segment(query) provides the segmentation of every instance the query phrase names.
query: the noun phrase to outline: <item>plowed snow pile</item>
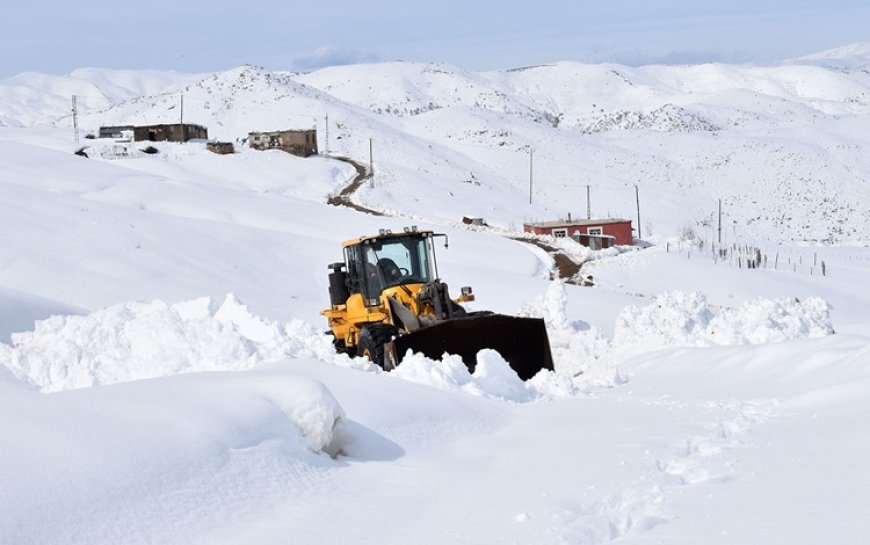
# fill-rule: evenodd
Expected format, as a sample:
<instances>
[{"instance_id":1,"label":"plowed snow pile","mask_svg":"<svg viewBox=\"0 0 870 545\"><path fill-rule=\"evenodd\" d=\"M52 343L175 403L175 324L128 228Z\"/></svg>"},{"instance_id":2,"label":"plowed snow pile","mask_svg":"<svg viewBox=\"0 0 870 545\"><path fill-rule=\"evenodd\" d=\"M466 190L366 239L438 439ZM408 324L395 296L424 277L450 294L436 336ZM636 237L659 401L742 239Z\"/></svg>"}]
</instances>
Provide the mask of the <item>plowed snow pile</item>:
<instances>
[{"instance_id":1,"label":"plowed snow pile","mask_svg":"<svg viewBox=\"0 0 870 545\"><path fill-rule=\"evenodd\" d=\"M247 369L266 363L292 358L335 359L335 353L329 340L310 325L299 320L283 323L256 317L232 295L228 295L222 304L217 305L209 297L170 305L158 300L149 303L129 302L98 310L86 316L56 316L36 323L35 331L12 334L13 346L0 345L0 360L17 375L25 378L47 392L199 371L227 371Z\"/></svg>"},{"instance_id":2,"label":"plowed snow pile","mask_svg":"<svg viewBox=\"0 0 870 545\"><path fill-rule=\"evenodd\" d=\"M803 301L791 299L761 299L746 303L736 308L716 308L708 303L705 295L698 293L669 292L658 296L652 304L643 307L631 306L625 308L616 319L613 339L609 340L596 328L581 322L571 322L566 315L566 293L563 284L553 282L546 293L525 306L521 314L543 318L547 325L556 371L569 375L584 375L574 383L580 385L616 384L622 381L617 364L642 354L675 347L765 344L793 339L819 337L833 333L828 304L820 298L809 298Z\"/></svg>"},{"instance_id":3,"label":"plowed snow pile","mask_svg":"<svg viewBox=\"0 0 870 545\"><path fill-rule=\"evenodd\" d=\"M648 351L678 346L699 346L765 344L799 338L821 337L833 332L827 303L819 298L809 298L803 301L792 299L763 299L745 303L736 308L715 309L709 305L705 295L698 293L669 292L658 296L654 304L644 307L628 307L617 317L614 339L615 344Z\"/></svg>"},{"instance_id":4,"label":"plowed snow pile","mask_svg":"<svg viewBox=\"0 0 870 545\"><path fill-rule=\"evenodd\" d=\"M125 303L102 309L85 316L57 316L36 323L35 331L12 334L12 346L0 344L0 361L18 378L48 392L199 371L232 371L296 359L311 359L372 372L380 370L365 361L335 354L329 337L310 324L297 319L286 323L256 317L231 294L219 305L207 298L172 304L156 301L149 303ZM618 364L638 355L671 347L755 344L826 335L832 332L827 303L820 299L794 300L760 300L732 309L713 309L702 294L666 293L646 307L628 307L618 316L613 340L606 339L599 330L582 322L573 323L566 317L564 285L554 282L545 294L524 307L523 314L542 317L546 321L557 373L543 372L528 382L521 381L497 352L481 351L475 373L470 373L458 357L447 355L439 362L417 354L409 354L391 376L444 389L460 390L470 394L519 402L573 395L588 387L621 383Z\"/></svg>"}]
</instances>

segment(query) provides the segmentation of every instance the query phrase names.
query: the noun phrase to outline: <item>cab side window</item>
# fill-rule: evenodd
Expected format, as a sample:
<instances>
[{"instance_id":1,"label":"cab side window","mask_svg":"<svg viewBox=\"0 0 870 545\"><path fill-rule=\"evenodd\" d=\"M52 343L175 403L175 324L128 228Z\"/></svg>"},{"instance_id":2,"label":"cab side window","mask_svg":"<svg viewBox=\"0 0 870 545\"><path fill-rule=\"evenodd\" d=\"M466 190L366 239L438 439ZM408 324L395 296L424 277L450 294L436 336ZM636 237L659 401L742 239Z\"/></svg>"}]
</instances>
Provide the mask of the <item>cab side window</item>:
<instances>
[{"instance_id":1,"label":"cab side window","mask_svg":"<svg viewBox=\"0 0 870 545\"><path fill-rule=\"evenodd\" d=\"M382 290L384 285L377 266L378 259L376 254L371 246L365 246L364 269L364 277L366 293L366 297L370 299L377 298Z\"/></svg>"},{"instance_id":2,"label":"cab side window","mask_svg":"<svg viewBox=\"0 0 870 545\"><path fill-rule=\"evenodd\" d=\"M345 249L346 255L345 255L347 266L349 284L348 288L351 293L361 293L362 289L364 273L364 268L358 246L352 246Z\"/></svg>"}]
</instances>

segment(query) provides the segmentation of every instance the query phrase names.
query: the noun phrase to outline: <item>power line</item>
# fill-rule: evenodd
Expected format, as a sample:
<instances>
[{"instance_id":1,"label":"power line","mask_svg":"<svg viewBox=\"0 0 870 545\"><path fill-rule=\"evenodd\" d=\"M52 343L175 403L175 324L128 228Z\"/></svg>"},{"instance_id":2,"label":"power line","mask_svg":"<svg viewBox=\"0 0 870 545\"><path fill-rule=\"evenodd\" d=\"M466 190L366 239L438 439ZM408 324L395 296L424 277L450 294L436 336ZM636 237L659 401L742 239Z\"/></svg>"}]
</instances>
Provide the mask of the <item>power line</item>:
<instances>
[{"instance_id":1,"label":"power line","mask_svg":"<svg viewBox=\"0 0 870 545\"><path fill-rule=\"evenodd\" d=\"M591 219L591 185L587 183L586 187L587 191L586 190L587 202L587 219Z\"/></svg>"},{"instance_id":2,"label":"power line","mask_svg":"<svg viewBox=\"0 0 870 545\"><path fill-rule=\"evenodd\" d=\"M76 95L72 95L72 113L74 133L74 139L76 143L79 143L78 114L77 109L77 99Z\"/></svg>"},{"instance_id":3,"label":"power line","mask_svg":"<svg viewBox=\"0 0 870 545\"><path fill-rule=\"evenodd\" d=\"M642 239L641 224L640 206L639 201L639 190L638 185L635 185L636 200L637 206L637 219L638 239Z\"/></svg>"},{"instance_id":4,"label":"power line","mask_svg":"<svg viewBox=\"0 0 870 545\"><path fill-rule=\"evenodd\" d=\"M533 176L533 149L529 146L529 204L532 204L532 198Z\"/></svg>"}]
</instances>

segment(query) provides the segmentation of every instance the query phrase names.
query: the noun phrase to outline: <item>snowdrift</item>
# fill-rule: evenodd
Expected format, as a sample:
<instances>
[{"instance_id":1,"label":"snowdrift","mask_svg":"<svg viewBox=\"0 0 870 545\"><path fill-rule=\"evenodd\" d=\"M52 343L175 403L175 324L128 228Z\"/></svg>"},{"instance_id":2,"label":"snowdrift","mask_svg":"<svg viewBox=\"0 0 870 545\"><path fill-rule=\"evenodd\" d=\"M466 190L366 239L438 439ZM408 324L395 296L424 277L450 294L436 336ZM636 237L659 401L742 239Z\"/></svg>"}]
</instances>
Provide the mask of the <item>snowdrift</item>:
<instances>
[{"instance_id":1,"label":"snowdrift","mask_svg":"<svg viewBox=\"0 0 870 545\"><path fill-rule=\"evenodd\" d=\"M242 515L246 509L269 508L284 491L281 484L298 480L298 475L336 464L327 454L335 455L341 447L343 412L333 395L319 382L279 372L260 371L247 373L197 374L44 395L0 383L0 498L0 543L120 543L175 542L173 522L186 517L194 529ZM218 490L224 501L202 505L202 500ZM143 528L138 521L149 519L169 522Z\"/></svg>"}]
</instances>

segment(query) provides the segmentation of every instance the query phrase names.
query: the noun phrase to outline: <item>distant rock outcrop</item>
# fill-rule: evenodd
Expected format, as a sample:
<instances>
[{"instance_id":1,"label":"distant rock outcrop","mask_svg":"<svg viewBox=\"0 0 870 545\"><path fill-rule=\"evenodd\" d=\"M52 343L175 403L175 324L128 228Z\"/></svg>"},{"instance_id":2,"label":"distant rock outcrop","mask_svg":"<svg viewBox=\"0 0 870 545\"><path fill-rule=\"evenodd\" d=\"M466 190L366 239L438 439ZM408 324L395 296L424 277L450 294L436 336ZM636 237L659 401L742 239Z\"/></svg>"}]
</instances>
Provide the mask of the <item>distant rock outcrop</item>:
<instances>
[{"instance_id":1,"label":"distant rock outcrop","mask_svg":"<svg viewBox=\"0 0 870 545\"><path fill-rule=\"evenodd\" d=\"M699 115L672 104L666 104L648 113L622 110L606 113L592 119L587 123L575 127L580 132L586 134L615 130L629 130L646 129L664 132L681 132L714 131L721 129Z\"/></svg>"}]
</instances>

